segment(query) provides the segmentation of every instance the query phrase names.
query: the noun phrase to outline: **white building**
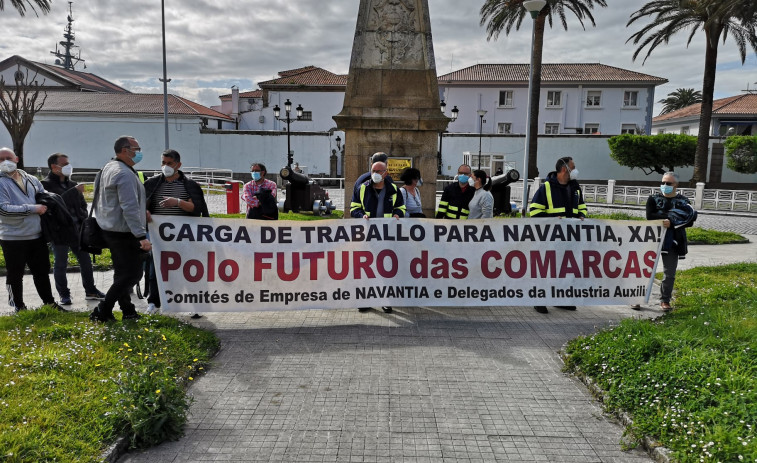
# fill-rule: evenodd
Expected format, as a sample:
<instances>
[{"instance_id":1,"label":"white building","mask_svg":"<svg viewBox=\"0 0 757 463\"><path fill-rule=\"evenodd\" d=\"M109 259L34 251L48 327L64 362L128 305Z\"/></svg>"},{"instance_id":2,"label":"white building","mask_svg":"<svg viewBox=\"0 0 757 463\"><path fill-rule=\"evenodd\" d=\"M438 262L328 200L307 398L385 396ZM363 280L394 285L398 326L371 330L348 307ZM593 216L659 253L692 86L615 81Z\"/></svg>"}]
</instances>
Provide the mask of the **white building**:
<instances>
[{"instance_id":1,"label":"white building","mask_svg":"<svg viewBox=\"0 0 757 463\"><path fill-rule=\"evenodd\" d=\"M667 83L666 79L597 63L572 63L568 64L542 64L538 133L551 135L568 134L595 134L614 135L624 133L651 133L655 86ZM452 133L474 133L525 134L527 120L529 64L479 64L438 77L441 96L449 108L457 105L459 117L447 130ZM486 110L482 128L477 110Z\"/></svg>"},{"instance_id":2,"label":"white building","mask_svg":"<svg viewBox=\"0 0 757 463\"><path fill-rule=\"evenodd\" d=\"M741 135L757 135L757 94L748 93L712 101L713 107L710 131L710 136ZM652 134L674 133L698 135L701 105L698 103L654 118L652 125Z\"/></svg>"}]
</instances>

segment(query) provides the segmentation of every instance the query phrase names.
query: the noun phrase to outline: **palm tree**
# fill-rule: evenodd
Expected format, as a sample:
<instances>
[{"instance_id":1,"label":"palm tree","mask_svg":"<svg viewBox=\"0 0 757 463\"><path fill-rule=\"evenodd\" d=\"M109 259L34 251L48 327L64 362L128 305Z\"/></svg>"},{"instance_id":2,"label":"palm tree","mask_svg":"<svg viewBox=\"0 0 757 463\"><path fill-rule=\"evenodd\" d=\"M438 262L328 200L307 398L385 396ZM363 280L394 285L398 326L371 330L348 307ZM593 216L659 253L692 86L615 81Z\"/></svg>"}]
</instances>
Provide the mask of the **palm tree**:
<instances>
[{"instance_id":1,"label":"palm tree","mask_svg":"<svg viewBox=\"0 0 757 463\"><path fill-rule=\"evenodd\" d=\"M534 45L532 50L534 67L534 84L531 90L531 108L529 116L530 133L532 134L528 149L529 153L529 160L528 173L531 178L538 176L537 159L537 141L543 42L545 27L547 20L551 29L553 25L553 17L558 17L564 29L567 31L566 10L572 12L578 19L581 25L585 29L583 19L588 19L594 27L595 22L591 12L595 5L606 7L606 0L547 0L547 5L541 10L534 23ZM524 0L485 0L480 12L481 17L480 26L486 24L487 40L496 40L502 31L509 35L513 27L519 31L524 18L529 17L528 13L522 5Z\"/></svg>"},{"instance_id":2,"label":"palm tree","mask_svg":"<svg viewBox=\"0 0 757 463\"><path fill-rule=\"evenodd\" d=\"M690 106L690 105L702 102L702 95L701 91L695 90L692 88L679 88L676 90L668 94L667 98L659 100L658 102L664 105L660 113L660 115L666 114L670 112Z\"/></svg>"},{"instance_id":3,"label":"palm tree","mask_svg":"<svg viewBox=\"0 0 757 463\"><path fill-rule=\"evenodd\" d=\"M718 49L719 42L730 35L736 43L743 64L746 58L747 43L757 53L757 11L754 0L655 0L646 4L632 15L627 26L642 18L651 17L653 21L631 36L628 40L639 45L633 56L634 61L644 48L648 47L644 62L659 44L667 44L671 37L681 30L690 29L687 46L700 28L705 34L705 56L700 120L694 171L691 183L703 182L706 178L710 130Z\"/></svg>"},{"instance_id":4,"label":"palm tree","mask_svg":"<svg viewBox=\"0 0 757 463\"><path fill-rule=\"evenodd\" d=\"M50 10L51 6L51 0L10 0L11 5L17 10L22 17L25 16L27 5L28 4L31 9L35 14L37 16L39 16L34 6L38 7L43 14L47 14ZM0 11L4 11L4 0L0 0Z\"/></svg>"}]
</instances>

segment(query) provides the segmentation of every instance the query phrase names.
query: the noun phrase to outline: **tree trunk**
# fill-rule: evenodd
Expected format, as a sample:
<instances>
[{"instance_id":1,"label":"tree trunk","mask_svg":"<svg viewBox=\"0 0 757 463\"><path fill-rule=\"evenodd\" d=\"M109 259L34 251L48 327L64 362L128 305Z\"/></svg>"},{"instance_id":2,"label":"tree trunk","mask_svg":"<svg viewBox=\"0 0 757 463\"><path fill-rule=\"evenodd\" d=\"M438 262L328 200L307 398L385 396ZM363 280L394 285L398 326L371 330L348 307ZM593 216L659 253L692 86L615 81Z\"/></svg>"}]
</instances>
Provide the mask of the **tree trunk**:
<instances>
[{"instance_id":1,"label":"tree trunk","mask_svg":"<svg viewBox=\"0 0 757 463\"><path fill-rule=\"evenodd\" d=\"M531 90L531 104L529 116L530 133L531 135L528 148L529 152L529 164L528 168L529 178L533 178L539 176L537 153L539 126L540 92L543 45L545 26L547 15L543 13L536 18L533 27L535 28L533 49L534 77L534 81Z\"/></svg>"},{"instance_id":2,"label":"tree trunk","mask_svg":"<svg viewBox=\"0 0 757 463\"><path fill-rule=\"evenodd\" d=\"M705 62L702 92L702 99L699 124L699 129L695 157L693 177L690 179L691 187L695 187L697 182L706 182L709 152L710 127L712 115L718 47L718 38L720 35L720 30L716 32L705 30L706 40L706 47Z\"/></svg>"},{"instance_id":3,"label":"tree trunk","mask_svg":"<svg viewBox=\"0 0 757 463\"><path fill-rule=\"evenodd\" d=\"M22 138L18 139L15 137L13 137L13 150L18 159L17 168L23 170L24 168L24 155L23 151L25 134Z\"/></svg>"}]
</instances>

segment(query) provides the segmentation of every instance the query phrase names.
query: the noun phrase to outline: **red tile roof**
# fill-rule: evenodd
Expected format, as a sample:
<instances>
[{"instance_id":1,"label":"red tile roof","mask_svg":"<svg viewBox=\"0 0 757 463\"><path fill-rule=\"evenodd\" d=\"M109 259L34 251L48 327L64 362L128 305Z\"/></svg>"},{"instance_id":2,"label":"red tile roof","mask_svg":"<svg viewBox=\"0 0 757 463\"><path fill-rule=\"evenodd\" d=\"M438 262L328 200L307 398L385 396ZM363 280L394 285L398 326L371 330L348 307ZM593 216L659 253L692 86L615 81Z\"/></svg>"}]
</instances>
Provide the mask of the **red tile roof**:
<instances>
[{"instance_id":1,"label":"red tile roof","mask_svg":"<svg viewBox=\"0 0 757 463\"><path fill-rule=\"evenodd\" d=\"M597 63L585 63L551 64L542 64L541 81L553 83L565 82L620 83L651 84L658 85L668 82L666 79ZM479 64L437 77L439 82L444 84L502 82L527 83L529 79L529 64Z\"/></svg>"},{"instance_id":2,"label":"red tile roof","mask_svg":"<svg viewBox=\"0 0 757 463\"><path fill-rule=\"evenodd\" d=\"M107 92L130 93L129 91L121 87L94 74L78 71L72 71L59 66L34 62L36 65L52 73L61 77L79 87L84 91Z\"/></svg>"},{"instance_id":3,"label":"red tile roof","mask_svg":"<svg viewBox=\"0 0 757 463\"><path fill-rule=\"evenodd\" d=\"M263 91L259 89L258 90L243 92L239 92L239 98L263 98ZM230 100L233 94L226 94L219 97L222 100Z\"/></svg>"},{"instance_id":4,"label":"red tile roof","mask_svg":"<svg viewBox=\"0 0 757 463\"><path fill-rule=\"evenodd\" d=\"M743 94L713 101L713 109L712 114L720 116L739 115L757 115L757 94ZM653 122L660 122L683 118L699 117L701 112L701 103L697 103L681 109L653 118Z\"/></svg>"},{"instance_id":5,"label":"red tile roof","mask_svg":"<svg viewBox=\"0 0 757 463\"><path fill-rule=\"evenodd\" d=\"M259 87L287 86L333 86L346 87L348 75L338 75L324 69L313 66L307 66L305 67L291 70L281 71L277 74L281 77L258 83Z\"/></svg>"},{"instance_id":6,"label":"red tile roof","mask_svg":"<svg viewBox=\"0 0 757 463\"><path fill-rule=\"evenodd\" d=\"M107 93L78 92L64 91L46 91L47 98L41 112L102 113L112 114L163 115L163 94ZM173 95L168 95L168 114L176 116L189 116L206 117L216 119L231 120L228 116L187 99Z\"/></svg>"}]
</instances>

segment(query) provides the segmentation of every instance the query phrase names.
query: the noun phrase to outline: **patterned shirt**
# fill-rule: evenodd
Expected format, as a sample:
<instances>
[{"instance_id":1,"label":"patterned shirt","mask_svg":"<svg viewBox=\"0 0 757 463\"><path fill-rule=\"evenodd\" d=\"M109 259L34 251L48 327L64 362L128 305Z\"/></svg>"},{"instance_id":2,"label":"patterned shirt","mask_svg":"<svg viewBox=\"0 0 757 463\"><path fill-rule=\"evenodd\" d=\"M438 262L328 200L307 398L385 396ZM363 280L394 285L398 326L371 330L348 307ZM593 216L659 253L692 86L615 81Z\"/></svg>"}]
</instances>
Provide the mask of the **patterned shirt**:
<instances>
[{"instance_id":1,"label":"patterned shirt","mask_svg":"<svg viewBox=\"0 0 757 463\"><path fill-rule=\"evenodd\" d=\"M171 182L166 181L159 186L157 191L152 195L151 202L151 206L152 214L157 215L190 216L193 215L177 206L163 207L158 204L167 197L178 198L182 201L188 201L190 197L183 183L177 179Z\"/></svg>"},{"instance_id":2,"label":"patterned shirt","mask_svg":"<svg viewBox=\"0 0 757 463\"><path fill-rule=\"evenodd\" d=\"M242 200L247 203L247 210L260 206L258 198L254 196L257 193L262 189L266 189L271 191L274 198L277 198L277 191L275 182L274 182L265 178L259 186L254 180L249 182L244 185Z\"/></svg>"}]
</instances>

